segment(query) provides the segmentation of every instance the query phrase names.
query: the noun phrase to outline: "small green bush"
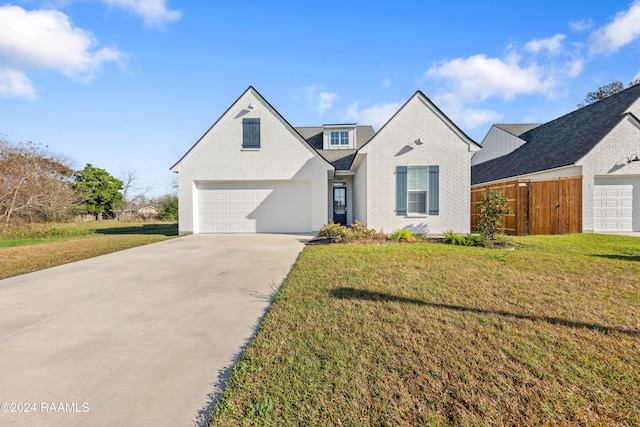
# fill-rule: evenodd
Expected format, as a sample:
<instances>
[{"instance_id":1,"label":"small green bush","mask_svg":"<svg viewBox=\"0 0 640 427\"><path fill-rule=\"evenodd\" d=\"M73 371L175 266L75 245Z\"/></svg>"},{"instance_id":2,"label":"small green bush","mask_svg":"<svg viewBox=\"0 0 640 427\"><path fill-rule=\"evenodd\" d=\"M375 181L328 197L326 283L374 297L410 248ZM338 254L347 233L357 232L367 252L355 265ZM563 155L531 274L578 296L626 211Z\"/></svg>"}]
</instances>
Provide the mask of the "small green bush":
<instances>
[{"instance_id":1,"label":"small green bush","mask_svg":"<svg viewBox=\"0 0 640 427\"><path fill-rule=\"evenodd\" d=\"M446 231L444 241L447 243L457 245L467 245L465 237L452 231Z\"/></svg>"},{"instance_id":2,"label":"small green bush","mask_svg":"<svg viewBox=\"0 0 640 427\"><path fill-rule=\"evenodd\" d=\"M465 237L466 241L470 242L469 246L487 246L487 242L485 238L482 234L472 234L470 235Z\"/></svg>"},{"instance_id":3,"label":"small green bush","mask_svg":"<svg viewBox=\"0 0 640 427\"><path fill-rule=\"evenodd\" d=\"M480 234L472 234L467 236L463 236L452 231L447 231L445 234L444 242L455 245L468 246L485 246L486 241L484 237Z\"/></svg>"},{"instance_id":4,"label":"small green bush","mask_svg":"<svg viewBox=\"0 0 640 427\"><path fill-rule=\"evenodd\" d=\"M403 240L407 242L412 243L417 241L416 237L412 231L408 229L401 229L392 234L389 238L389 240L394 241L399 241Z\"/></svg>"}]
</instances>

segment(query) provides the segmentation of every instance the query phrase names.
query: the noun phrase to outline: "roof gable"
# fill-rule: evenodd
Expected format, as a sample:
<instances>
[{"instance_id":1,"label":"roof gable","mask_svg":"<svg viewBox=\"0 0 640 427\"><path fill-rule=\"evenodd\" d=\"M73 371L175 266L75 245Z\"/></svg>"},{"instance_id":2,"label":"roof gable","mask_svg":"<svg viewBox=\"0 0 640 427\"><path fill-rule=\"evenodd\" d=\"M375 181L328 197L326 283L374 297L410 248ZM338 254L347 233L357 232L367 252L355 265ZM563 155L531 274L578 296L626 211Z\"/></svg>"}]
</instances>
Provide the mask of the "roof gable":
<instances>
[{"instance_id":1,"label":"roof gable","mask_svg":"<svg viewBox=\"0 0 640 427\"><path fill-rule=\"evenodd\" d=\"M526 143L507 155L472 166L472 184L487 182L558 168L575 164L586 155L629 113L629 109L640 97L640 85L636 85L595 103L574 111L519 135Z\"/></svg>"},{"instance_id":2,"label":"roof gable","mask_svg":"<svg viewBox=\"0 0 640 427\"><path fill-rule=\"evenodd\" d=\"M390 125L407 107L411 103L416 100L420 101L436 115L448 127L464 142L469 146L469 151L477 151L481 149L481 146L467 135L447 116L420 90L417 90L413 96L403 104L401 108L395 113L365 145L361 148L360 152L365 152L367 146L375 142L376 138L386 130Z\"/></svg>"},{"instance_id":3,"label":"roof gable","mask_svg":"<svg viewBox=\"0 0 640 427\"><path fill-rule=\"evenodd\" d=\"M170 168L171 171L178 172L180 163L201 143L210 132L212 132L221 121L228 117L230 113L248 94L252 95L269 110L272 115L277 119L298 139L301 144L316 156L329 163L327 160L322 157L314 147L310 145L302 135L292 126L289 123L253 86L249 86L229 107L183 156Z\"/></svg>"}]
</instances>

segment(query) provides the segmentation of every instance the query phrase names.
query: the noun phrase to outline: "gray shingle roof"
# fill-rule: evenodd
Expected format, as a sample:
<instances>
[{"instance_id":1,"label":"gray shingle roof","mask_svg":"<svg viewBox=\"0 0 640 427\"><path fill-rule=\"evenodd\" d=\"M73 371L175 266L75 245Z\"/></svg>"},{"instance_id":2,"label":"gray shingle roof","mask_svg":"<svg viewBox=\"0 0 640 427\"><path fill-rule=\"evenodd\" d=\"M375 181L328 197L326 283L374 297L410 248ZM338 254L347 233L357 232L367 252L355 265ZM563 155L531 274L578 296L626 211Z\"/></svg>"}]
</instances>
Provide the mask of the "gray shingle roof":
<instances>
[{"instance_id":1,"label":"gray shingle roof","mask_svg":"<svg viewBox=\"0 0 640 427\"><path fill-rule=\"evenodd\" d=\"M323 126L316 126L314 127L295 127L295 129L307 142L313 148L324 158L334 166L338 170L347 170L349 169L357 151L371 139L376 134L371 126L356 126L356 149L347 150L343 149L339 150L324 150L322 137L323 135Z\"/></svg>"},{"instance_id":2,"label":"gray shingle roof","mask_svg":"<svg viewBox=\"0 0 640 427\"><path fill-rule=\"evenodd\" d=\"M524 133L541 125L542 124L495 124L495 126L517 137L518 137Z\"/></svg>"},{"instance_id":3,"label":"gray shingle roof","mask_svg":"<svg viewBox=\"0 0 640 427\"><path fill-rule=\"evenodd\" d=\"M624 117L627 110L640 96L640 85L636 85L595 103L574 111L554 120L525 132L519 137L527 142L507 155L472 166L472 184L484 183L575 164L599 143Z\"/></svg>"}]
</instances>

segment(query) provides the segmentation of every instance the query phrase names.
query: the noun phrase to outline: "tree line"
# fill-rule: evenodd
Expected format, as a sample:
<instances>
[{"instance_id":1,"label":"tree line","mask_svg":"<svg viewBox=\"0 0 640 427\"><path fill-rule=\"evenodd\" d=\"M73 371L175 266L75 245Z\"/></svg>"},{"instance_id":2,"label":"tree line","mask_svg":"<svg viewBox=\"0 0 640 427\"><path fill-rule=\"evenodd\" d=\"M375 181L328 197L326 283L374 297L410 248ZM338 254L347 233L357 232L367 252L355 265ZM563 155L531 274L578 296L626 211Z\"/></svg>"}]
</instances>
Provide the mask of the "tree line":
<instances>
[{"instance_id":1,"label":"tree line","mask_svg":"<svg viewBox=\"0 0 640 427\"><path fill-rule=\"evenodd\" d=\"M579 108L581 108L606 98L625 89L625 87L623 83L619 81L615 81L608 84L601 86L595 91L588 92L583 102L576 105ZM640 84L640 78L637 78L628 83L627 88Z\"/></svg>"},{"instance_id":2,"label":"tree line","mask_svg":"<svg viewBox=\"0 0 640 427\"><path fill-rule=\"evenodd\" d=\"M135 172L129 171L123 174L123 179L118 179L105 170L88 163L82 170L74 170L70 157L52 152L48 147L31 142L14 144L0 137L0 215L3 232L13 223L54 222L68 220L77 215L91 215L97 220L105 218L116 218L136 206L143 204L150 205L155 204L160 219L177 220L178 205L177 196L173 194L167 194L153 201L145 197L148 188L134 194L136 177Z\"/></svg>"}]
</instances>

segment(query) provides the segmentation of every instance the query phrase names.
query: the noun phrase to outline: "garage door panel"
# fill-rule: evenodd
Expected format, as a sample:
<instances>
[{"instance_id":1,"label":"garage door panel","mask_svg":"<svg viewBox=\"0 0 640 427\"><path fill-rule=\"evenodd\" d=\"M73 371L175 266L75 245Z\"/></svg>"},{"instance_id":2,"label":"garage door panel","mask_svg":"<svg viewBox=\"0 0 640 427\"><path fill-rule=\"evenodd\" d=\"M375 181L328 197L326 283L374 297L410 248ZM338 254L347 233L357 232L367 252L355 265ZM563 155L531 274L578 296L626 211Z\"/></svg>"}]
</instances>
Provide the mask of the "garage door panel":
<instances>
[{"instance_id":1,"label":"garage door panel","mask_svg":"<svg viewBox=\"0 0 640 427\"><path fill-rule=\"evenodd\" d=\"M621 184L608 184L606 185L595 185L594 190L594 231L633 231L633 185Z\"/></svg>"},{"instance_id":2,"label":"garage door panel","mask_svg":"<svg viewBox=\"0 0 640 427\"><path fill-rule=\"evenodd\" d=\"M305 181L278 181L264 182L216 182L198 183L199 205L199 232L226 232L230 233L271 232L311 232L311 208L310 183ZM206 201L215 200L213 204Z\"/></svg>"}]
</instances>

